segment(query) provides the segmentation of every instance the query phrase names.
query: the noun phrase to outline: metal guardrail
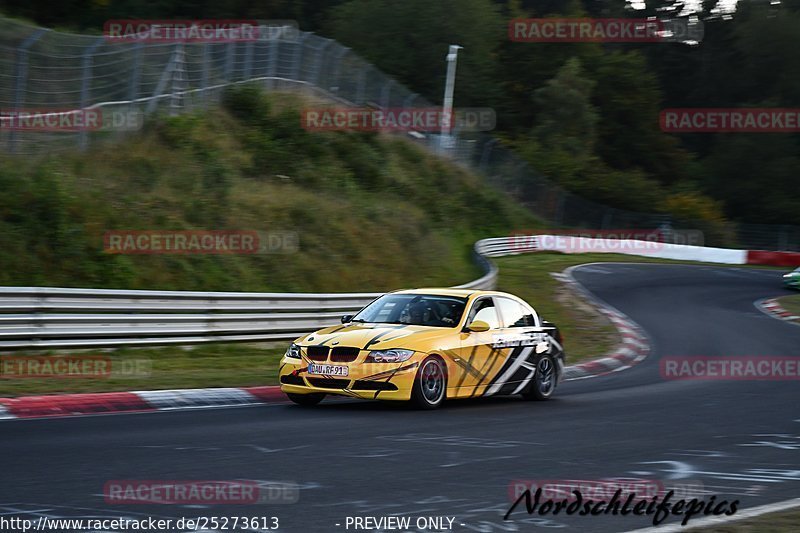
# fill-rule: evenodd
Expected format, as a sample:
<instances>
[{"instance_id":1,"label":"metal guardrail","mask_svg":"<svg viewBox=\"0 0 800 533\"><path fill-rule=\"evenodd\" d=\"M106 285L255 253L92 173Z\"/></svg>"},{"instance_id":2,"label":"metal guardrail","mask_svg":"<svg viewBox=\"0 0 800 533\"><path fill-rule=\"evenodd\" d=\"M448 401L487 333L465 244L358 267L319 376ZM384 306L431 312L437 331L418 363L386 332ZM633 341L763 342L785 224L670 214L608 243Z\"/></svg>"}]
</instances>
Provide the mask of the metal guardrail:
<instances>
[{"instance_id":1,"label":"metal guardrail","mask_svg":"<svg viewBox=\"0 0 800 533\"><path fill-rule=\"evenodd\" d=\"M124 290L34 287L0 287L0 349L73 348L193 344L216 342L260 342L292 339L314 330L339 323L341 315L357 312L381 293L253 293ZM478 253L479 263L487 271L484 276L458 288L487 289L494 288L497 278L497 268Z\"/></svg>"}]
</instances>

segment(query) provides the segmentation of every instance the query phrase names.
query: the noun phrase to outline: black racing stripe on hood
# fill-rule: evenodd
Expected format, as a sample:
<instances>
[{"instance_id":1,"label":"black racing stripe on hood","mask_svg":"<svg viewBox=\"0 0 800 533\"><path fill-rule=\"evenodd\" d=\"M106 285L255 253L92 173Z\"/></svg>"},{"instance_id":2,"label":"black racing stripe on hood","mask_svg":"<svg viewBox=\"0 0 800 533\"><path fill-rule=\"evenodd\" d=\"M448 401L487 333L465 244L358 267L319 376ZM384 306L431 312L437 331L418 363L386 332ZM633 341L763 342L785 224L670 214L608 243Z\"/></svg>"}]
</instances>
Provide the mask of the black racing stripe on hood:
<instances>
[{"instance_id":1,"label":"black racing stripe on hood","mask_svg":"<svg viewBox=\"0 0 800 533\"><path fill-rule=\"evenodd\" d=\"M377 335L370 340L366 343L363 349L366 350L372 345L376 343L383 337L393 332L391 331L405 328L408 325L400 325L392 328Z\"/></svg>"}]
</instances>

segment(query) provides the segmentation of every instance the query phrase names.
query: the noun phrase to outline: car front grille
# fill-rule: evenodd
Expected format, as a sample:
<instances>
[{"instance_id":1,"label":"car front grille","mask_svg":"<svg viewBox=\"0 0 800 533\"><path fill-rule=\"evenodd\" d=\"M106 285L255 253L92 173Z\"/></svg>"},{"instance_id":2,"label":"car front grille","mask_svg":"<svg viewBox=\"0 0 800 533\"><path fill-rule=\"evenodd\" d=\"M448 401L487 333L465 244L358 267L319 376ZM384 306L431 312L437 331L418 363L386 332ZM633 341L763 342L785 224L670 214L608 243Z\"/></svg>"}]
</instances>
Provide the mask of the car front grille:
<instances>
[{"instance_id":1,"label":"car front grille","mask_svg":"<svg viewBox=\"0 0 800 533\"><path fill-rule=\"evenodd\" d=\"M360 352L360 349L356 347L334 347L331 352L330 358L331 362L351 362L355 360L358 356Z\"/></svg>"},{"instance_id":2,"label":"car front grille","mask_svg":"<svg viewBox=\"0 0 800 533\"><path fill-rule=\"evenodd\" d=\"M343 389L347 387L350 383L350 379L321 378L306 377L307 381L314 387L334 389Z\"/></svg>"},{"instance_id":3,"label":"car front grille","mask_svg":"<svg viewBox=\"0 0 800 533\"><path fill-rule=\"evenodd\" d=\"M330 348L326 346L308 346L306 349L309 359L316 361L326 361L327 359Z\"/></svg>"}]
</instances>

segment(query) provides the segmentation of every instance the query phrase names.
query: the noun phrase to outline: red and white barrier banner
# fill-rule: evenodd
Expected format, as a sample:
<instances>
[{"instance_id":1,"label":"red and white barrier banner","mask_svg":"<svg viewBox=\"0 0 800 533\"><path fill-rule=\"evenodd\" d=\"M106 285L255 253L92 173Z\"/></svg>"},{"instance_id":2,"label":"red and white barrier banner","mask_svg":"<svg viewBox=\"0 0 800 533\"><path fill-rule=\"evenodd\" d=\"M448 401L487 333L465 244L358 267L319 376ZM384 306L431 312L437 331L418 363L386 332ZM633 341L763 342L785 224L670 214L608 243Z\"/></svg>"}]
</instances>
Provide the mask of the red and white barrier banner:
<instances>
[{"instance_id":1,"label":"red and white barrier banner","mask_svg":"<svg viewBox=\"0 0 800 533\"><path fill-rule=\"evenodd\" d=\"M767 251L751 250L747 250L747 264L778 266L792 267L796 266L800 266L800 252Z\"/></svg>"}]
</instances>

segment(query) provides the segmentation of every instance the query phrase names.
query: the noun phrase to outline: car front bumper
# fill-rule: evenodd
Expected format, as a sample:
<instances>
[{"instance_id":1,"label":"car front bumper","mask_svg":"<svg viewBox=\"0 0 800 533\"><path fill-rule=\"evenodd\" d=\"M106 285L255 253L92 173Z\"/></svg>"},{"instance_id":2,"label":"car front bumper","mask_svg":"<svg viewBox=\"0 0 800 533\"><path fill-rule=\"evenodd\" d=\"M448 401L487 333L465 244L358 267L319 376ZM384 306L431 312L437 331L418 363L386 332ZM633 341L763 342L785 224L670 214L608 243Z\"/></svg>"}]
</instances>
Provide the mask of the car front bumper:
<instances>
[{"instance_id":1,"label":"car front bumper","mask_svg":"<svg viewBox=\"0 0 800 533\"><path fill-rule=\"evenodd\" d=\"M329 363L348 368L348 376L313 375L308 373L308 362L302 359L283 357L279 377L281 390L286 393L301 394L324 393L364 399L399 400L409 400L419 362L413 357L407 361L399 363Z\"/></svg>"}]
</instances>

